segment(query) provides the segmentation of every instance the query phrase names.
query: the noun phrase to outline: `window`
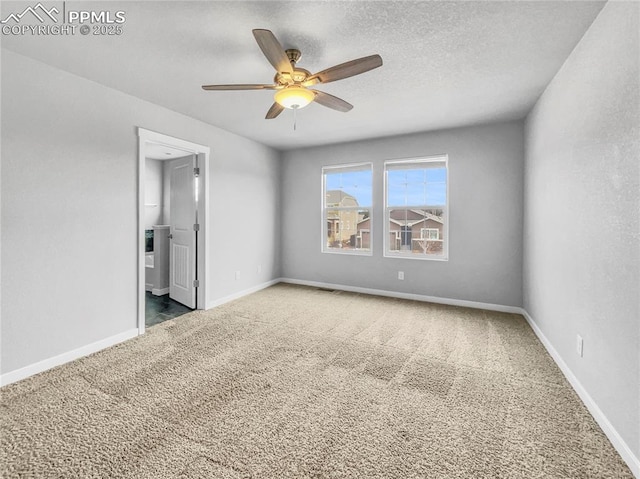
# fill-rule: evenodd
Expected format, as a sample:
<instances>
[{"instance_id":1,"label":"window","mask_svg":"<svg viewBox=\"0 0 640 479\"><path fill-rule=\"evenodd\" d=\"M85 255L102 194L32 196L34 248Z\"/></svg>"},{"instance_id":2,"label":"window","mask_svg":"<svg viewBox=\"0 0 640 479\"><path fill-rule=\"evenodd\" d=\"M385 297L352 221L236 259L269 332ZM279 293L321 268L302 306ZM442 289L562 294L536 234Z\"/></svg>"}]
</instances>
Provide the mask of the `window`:
<instances>
[{"instance_id":1,"label":"window","mask_svg":"<svg viewBox=\"0 0 640 479\"><path fill-rule=\"evenodd\" d=\"M421 233L420 237L423 239L438 240L439 238L439 230L436 228L421 228Z\"/></svg>"},{"instance_id":2,"label":"window","mask_svg":"<svg viewBox=\"0 0 640 479\"><path fill-rule=\"evenodd\" d=\"M322 251L357 254L371 254L372 181L372 163L326 167L322 171L323 184Z\"/></svg>"},{"instance_id":3,"label":"window","mask_svg":"<svg viewBox=\"0 0 640 479\"><path fill-rule=\"evenodd\" d=\"M385 162L385 256L424 259L447 259L448 251L448 220L447 184L448 180L446 156L404 160L394 160Z\"/></svg>"}]
</instances>

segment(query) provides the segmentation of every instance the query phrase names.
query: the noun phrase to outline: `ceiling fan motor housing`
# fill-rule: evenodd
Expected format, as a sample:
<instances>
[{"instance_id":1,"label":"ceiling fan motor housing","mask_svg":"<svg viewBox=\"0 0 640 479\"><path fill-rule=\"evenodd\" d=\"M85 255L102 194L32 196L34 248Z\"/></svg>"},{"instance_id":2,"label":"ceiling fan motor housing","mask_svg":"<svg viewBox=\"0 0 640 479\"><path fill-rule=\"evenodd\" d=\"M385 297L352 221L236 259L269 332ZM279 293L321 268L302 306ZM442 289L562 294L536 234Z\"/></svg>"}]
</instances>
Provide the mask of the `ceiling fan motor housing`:
<instances>
[{"instance_id":1,"label":"ceiling fan motor housing","mask_svg":"<svg viewBox=\"0 0 640 479\"><path fill-rule=\"evenodd\" d=\"M303 83L311 74L308 70L301 68L294 68L293 73L288 73L284 72L275 74L274 81L277 85L286 86Z\"/></svg>"},{"instance_id":2,"label":"ceiling fan motor housing","mask_svg":"<svg viewBox=\"0 0 640 479\"><path fill-rule=\"evenodd\" d=\"M281 86L289 86L295 84L299 84L305 81L311 74L308 70L301 68L295 68L295 64L298 62L302 55L299 49L287 49L285 52L293 68L293 73L285 72L277 72L274 78L274 83Z\"/></svg>"}]
</instances>

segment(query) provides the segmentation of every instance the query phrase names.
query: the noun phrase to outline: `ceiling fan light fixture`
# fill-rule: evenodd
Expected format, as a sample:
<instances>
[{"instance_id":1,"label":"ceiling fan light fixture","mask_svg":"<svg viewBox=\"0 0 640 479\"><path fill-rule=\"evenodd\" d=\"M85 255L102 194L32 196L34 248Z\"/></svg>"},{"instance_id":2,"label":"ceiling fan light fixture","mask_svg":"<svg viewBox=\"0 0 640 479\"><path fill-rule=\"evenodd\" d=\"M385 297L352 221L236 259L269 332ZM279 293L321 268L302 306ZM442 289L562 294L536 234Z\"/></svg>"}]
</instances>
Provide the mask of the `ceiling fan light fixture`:
<instances>
[{"instance_id":1,"label":"ceiling fan light fixture","mask_svg":"<svg viewBox=\"0 0 640 479\"><path fill-rule=\"evenodd\" d=\"M282 106L289 109L296 109L303 108L313 101L316 95L311 91L301 86L293 85L295 86L290 86L276 92L274 96L275 101Z\"/></svg>"}]
</instances>

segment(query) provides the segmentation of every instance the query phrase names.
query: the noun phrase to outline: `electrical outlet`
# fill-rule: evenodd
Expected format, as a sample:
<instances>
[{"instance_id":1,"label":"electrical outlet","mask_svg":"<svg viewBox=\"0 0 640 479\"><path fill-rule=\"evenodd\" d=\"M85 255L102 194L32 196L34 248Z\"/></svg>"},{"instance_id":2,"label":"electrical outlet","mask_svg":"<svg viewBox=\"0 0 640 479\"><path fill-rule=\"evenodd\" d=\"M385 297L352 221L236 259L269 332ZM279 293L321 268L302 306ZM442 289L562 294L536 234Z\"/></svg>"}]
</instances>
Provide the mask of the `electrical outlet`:
<instances>
[{"instance_id":1,"label":"electrical outlet","mask_svg":"<svg viewBox=\"0 0 640 479\"><path fill-rule=\"evenodd\" d=\"M240 279L240 271L236 271L235 274L235 279L238 280Z\"/></svg>"},{"instance_id":2,"label":"electrical outlet","mask_svg":"<svg viewBox=\"0 0 640 479\"><path fill-rule=\"evenodd\" d=\"M578 333L577 337L576 348L577 354L581 357L583 357L583 339Z\"/></svg>"},{"instance_id":3,"label":"electrical outlet","mask_svg":"<svg viewBox=\"0 0 640 479\"><path fill-rule=\"evenodd\" d=\"M399 271L398 274L398 280L404 280L404 273L403 271Z\"/></svg>"}]
</instances>

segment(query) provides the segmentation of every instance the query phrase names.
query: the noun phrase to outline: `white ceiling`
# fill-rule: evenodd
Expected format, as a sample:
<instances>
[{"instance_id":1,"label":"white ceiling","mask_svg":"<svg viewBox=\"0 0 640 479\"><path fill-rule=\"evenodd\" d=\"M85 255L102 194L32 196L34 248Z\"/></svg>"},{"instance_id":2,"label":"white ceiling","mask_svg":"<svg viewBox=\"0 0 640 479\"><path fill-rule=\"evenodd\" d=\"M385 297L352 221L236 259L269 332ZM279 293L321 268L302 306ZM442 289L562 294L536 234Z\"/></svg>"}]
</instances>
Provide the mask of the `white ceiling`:
<instances>
[{"instance_id":1,"label":"white ceiling","mask_svg":"<svg viewBox=\"0 0 640 479\"><path fill-rule=\"evenodd\" d=\"M218 1L175 2L168 1L106 2L67 2L67 8L127 12L122 36L2 36L2 46L89 79L279 149L331 143L519 118L526 114L600 11L605 2L546 1L417 1L222 2ZM369 73L316 87L351 102L355 108L344 114L313 104L298 112L297 131L293 131L293 112L287 110L274 120L263 120L272 102L272 91L206 92L201 89L202 84L235 83L272 83L274 72L257 45L250 30L254 28L271 29L285 48L299 48L303 55L298 65L314 72L342 62L376 53L381 55L385 65ZM2 16L34 3L2 2Z\"/></svg>"},{"instance_id":2,"label":"white ceiling","mask_svg":"<svg viewBox=\"0 0 640 479\"><path fill-rule=\"evenodd\" d=\"M169 160L177 158L181 158L193 153L187 151L181 150L171 147L151 142L147 142L145 146L145 159L164 160Z\"/></svg>"}]
</instances>

